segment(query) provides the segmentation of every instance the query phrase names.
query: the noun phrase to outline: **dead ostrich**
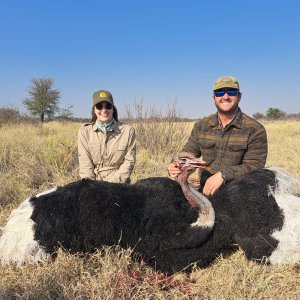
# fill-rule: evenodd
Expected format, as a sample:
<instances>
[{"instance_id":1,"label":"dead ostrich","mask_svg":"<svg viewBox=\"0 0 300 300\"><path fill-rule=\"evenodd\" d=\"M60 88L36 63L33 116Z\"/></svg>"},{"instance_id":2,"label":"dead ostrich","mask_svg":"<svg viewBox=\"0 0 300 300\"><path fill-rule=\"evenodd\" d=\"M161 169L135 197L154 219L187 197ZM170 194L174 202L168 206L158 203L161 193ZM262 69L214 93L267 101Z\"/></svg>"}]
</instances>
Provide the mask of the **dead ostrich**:
<instances>
[{"instance_id":1,"label":"dead ostrich","mask_svg":"<svg viewBox=\"0 0 300 300\"><path fill-rule=\"evenodd\" d=\"M0 258L2 265L13 263L20 265L24 263L36 263L47 260L60 246L72 253L88 253L107 245L119 244L123 248L130 248L158 271L172 273L183 270L191 270L191 266L195 264L200 267L207 267L227 245L236 244L243 249L247 258L272 264L296 263L300 261L300 200L296 193L297 180L281 169L262 169L242 177L222 187L209 200L187 183L187 178L194 168L185 163L178 181L162 177L145 179L131 185L85 180L76 181L60 188L56 188L27 199L16 209L12 211L4 228L0 240Z\"/></svg>"}]
</instances>

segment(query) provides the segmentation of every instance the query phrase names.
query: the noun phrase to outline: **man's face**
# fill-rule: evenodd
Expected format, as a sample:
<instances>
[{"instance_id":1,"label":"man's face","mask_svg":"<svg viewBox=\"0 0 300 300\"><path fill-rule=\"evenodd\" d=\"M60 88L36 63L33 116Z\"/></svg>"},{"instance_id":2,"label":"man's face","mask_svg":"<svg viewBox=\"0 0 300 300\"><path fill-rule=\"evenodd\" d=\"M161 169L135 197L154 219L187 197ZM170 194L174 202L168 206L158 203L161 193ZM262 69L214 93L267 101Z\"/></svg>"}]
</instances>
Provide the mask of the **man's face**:
<instances>
[{"instance_id":1,"label":"man's face","mask_svg":"<svg viewBox=\"0 0 300 300\"><path fill-rule=\"evenodd\" d=\"M227 114L235 113L237 110L239 102L241 98L241 94L238 89L228 88L224 88L214 91L214 94L212 98L215 105L220 113Z\"/></svg>"}]
</instances>

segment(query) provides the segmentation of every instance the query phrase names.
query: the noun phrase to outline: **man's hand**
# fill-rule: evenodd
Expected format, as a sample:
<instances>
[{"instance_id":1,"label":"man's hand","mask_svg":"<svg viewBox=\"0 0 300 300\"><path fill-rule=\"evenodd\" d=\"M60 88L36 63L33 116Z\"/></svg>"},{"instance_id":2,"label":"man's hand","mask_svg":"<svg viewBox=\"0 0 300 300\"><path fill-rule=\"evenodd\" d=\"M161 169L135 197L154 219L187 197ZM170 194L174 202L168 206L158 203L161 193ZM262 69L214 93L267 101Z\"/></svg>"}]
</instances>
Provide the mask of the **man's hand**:
<instances>
[{"instance_id":1,"label":"man's hand","mask_svg":"<svg viewBox=\"0 0 300 300\"><path fill-rule=\"evenodd\" d=\"M189 166L189 167L205 169L207 165L206 162L205 162L200 159L198 159L192 155L187 153L183 153L183 154L173 159L173 161L168 167L168 172L170 177L177 177L181 172L181 168L184 166Z\"/></svg>"},{"instance_id":2,"label":"man's hand","mask_svg":"<svg viewBox=\"0 0 300 300\"><path fill-rule=\"evenodd\" d=\"M222 178L222 174L221 172L217 172L217 173L208 178L203 189L203 194L206 196L212 196L216 191L216 190L220 188L224 182L224 179Z\"/></svg>"},{"instance_id":3,"label":"man's hand","mask_svg":"<svg viewBox=\"0 0 300 300\"><path fill-rule=\"evenodd\" d=\"M168 166L168 170L169 176L174 178L178 176L181 172L180 168L178 164L179 163L173 162Z\"/></svg>"}]
</instances>

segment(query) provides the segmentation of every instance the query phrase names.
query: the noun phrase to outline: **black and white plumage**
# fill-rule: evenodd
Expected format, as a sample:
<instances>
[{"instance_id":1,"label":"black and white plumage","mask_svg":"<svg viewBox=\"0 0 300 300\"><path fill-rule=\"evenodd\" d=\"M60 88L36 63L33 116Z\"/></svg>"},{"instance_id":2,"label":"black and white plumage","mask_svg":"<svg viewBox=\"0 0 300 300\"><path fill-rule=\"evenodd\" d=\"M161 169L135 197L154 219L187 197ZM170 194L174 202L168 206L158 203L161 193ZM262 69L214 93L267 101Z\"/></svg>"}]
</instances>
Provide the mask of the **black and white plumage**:
<instances>
[{"instance_id":1,"label":"black and white plumage","mask_svg":"<svg viewBox=\"0 0 300 300\"><path fill-rule=\"evenodd\" d=\"M20 265L27 262L34 263L46 260L60 245L72 253L79 252L91 252L104 245L118 244L125 248L130 247L152 266L163 272L172 273L183 269L194 263L201 267L209 265L223 248L234 243L239 245L244 251L247 258L277 264L292 264L300 261L300 198L296 193L298 181L283 170L276 168L265 168L246 175L220 188L210 200L216 217L207 219L201 207L192 207L185 197L181 187L177 182L167 178L152 178L141 180L131 185L85 180L74 182L63 187L45 192L25 201L11 213L0 239L0 259L2 264L16 263ZM202 198L204 197L192 189L192 195ZM205 198L206 207L210 210L210 203Z\"/></svg>"}]
</instances>

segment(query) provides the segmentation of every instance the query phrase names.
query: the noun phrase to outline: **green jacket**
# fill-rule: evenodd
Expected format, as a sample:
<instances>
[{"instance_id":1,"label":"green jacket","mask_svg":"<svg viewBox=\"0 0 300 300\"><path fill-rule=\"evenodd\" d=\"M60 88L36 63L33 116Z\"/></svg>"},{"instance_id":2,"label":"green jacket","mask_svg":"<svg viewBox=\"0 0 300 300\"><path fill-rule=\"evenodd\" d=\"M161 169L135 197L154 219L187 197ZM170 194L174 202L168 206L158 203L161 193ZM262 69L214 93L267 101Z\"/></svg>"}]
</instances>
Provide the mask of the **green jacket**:
<instances>
[{"instance_id":1,"label":"green jacket","mask_svg":"<svg viewBox=\"0 0 300 300\"><path fill-rule=\"evenodd\" d=\"M224 175L226 182L265 166L268 151L267 144L267 135L264 126L255 120L245 114L239 109L237 114L231 123L223 129L218 120L218 114L211 115L196 122L189 138L182 151L190 153L196 157L201 157L208 164L207 171L213 174L219 171Z\"/></svg>"}]
</instances>

